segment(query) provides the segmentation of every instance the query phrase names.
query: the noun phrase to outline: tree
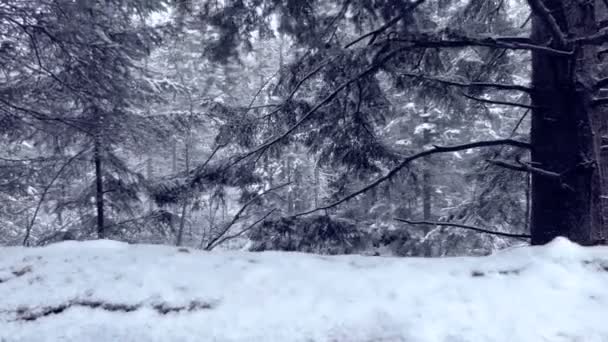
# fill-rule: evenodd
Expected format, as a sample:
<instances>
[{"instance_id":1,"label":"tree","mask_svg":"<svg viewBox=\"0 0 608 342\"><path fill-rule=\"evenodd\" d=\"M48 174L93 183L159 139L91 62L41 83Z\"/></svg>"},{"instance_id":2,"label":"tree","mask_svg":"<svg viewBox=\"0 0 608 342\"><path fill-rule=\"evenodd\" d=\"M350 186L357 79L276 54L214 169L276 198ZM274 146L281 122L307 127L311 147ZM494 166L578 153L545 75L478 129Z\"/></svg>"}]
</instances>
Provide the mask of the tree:
<instances>
[{"instance_id":1,"label":"tree","mask_svg":"<svg viewBox=\"0 0 608 342\"><path fill-rule=\"evenodd\" d=\"M358 116L367 107L376 109L385 89L377 86L379 76L385 74L391 79L407 78L418 82L418 88L430 83L465 91L465 96L474 101L531 109L532 115L530 144L509 139L499 139L432 148L405 158L385 153L389 169L370 183L332 202L295 215L305 215L335 207L363 194L393 178L414 161L427 156L471 149L504 146L531 150L531 161L493 161L494 165L532 174L531 237L532 244L543 244L558 236L565 236L584 245L606 243L608 228L602 221L601 192L604 177L599 166L602 129L601 106L608 101L597 97L597 92L608 82L598 76L600 47L608 38L608 34L600 30L602 2L565 0L528 0L532 25L530 38L512 19L507 19L505 7L512 11L523 5L513 1L493 1L443 2L440 11L424 0L375 2L369 5L351 2L313 1L307 3L262 1L263 15L274 12L281 17L279 30L294 37L298 44L309 49L304 61L294 62L291 70L295 80L287 86L286 97L278 110L289 123L278 133L243 155L242 160L254 158L311 127L340 127L335 133L331 128L322 132L322 138L330 137L332 149L347 148L359 167L371 166L369 158L384 149L371 140L363 146L379 148L358 151L353 143L359 140L347 134L369 125L370 115ZM514 75L505 77L495 72L454 74L446 75L441 63L451 51L467 53L475 49L489 52L504 51L501 56L531 56L531 85L522 84ZM266 24L254 11L242 11L242 2L228 2L221 8L207 7L205 15L213 19L229 12L240 20L262 27ZM222 30L223 41L239 42L239 34L233 30ZM324 80L320 87L306 88L318 76ZM355 124L346 129L337 113ZM298 91L308 93L308 100L293 95ZM321 145L320 135L310 139ZM530 103L521 102L522 97L530 97ZM474 71L479 68L469 63L467 67ZM434 63L428 62L430 56L436 56Z\"/></svg>"}]
</instances>

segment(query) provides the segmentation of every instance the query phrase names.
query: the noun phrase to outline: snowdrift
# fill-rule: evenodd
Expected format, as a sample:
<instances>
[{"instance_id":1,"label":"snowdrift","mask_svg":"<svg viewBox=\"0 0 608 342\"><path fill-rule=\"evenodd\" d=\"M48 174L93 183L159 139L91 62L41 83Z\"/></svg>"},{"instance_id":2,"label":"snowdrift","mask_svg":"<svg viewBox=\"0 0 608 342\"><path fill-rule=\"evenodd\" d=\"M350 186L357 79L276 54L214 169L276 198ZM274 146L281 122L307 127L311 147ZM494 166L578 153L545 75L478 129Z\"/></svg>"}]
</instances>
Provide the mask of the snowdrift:
<instances>
[{"instance_id":1,"label":"snowdrift","mask_svg":"<svg viewBox=\"0 0 608 342\"><path fill-rule=\"evenodd\" d=\"M253 253L237 252L211 253L172 247L126 244L112 241L66 242L42 248L0 248L0 341L164 341L330 342L396 341L419 342L533 342L550 341L607 342L608 336L608 247L584 248L559 238L548 246L512 249L489 257L432 259L347 256L332 257L278 252Z\"/></svg>"}]
</instances>

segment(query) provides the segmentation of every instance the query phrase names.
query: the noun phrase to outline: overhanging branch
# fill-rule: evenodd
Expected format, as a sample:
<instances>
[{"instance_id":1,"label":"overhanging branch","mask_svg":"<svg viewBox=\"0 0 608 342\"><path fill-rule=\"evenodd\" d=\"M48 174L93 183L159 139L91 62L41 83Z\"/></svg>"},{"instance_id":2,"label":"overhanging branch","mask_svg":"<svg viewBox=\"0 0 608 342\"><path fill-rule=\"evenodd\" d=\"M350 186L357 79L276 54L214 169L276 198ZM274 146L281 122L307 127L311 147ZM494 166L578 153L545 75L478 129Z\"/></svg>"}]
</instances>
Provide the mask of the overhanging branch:
<instances>
[{"instance_id":1,"label":"overhanging branch","mask_svg":"<svg viewBox=\"0 0 608 342\"><path fill-rule=\"evenodd\" d=\"M414 2L404 9L403 9L401 14L397 16L385 23L385 24L374 30L362 35L344 46L345 50L346 49L369 37L371 37L369 44L372 44L377 37L382 33L399 22L401 20L408 14L422 4L426 0L415 0Z\"/></svg>"},{"instance_id":2,"label":"overhanging branch","mask_svg":"<svg viewBox=\"0 0 608 342\"><path fill-rule=\"evenodd\" d=\"M535 106L519 103L504 101L493 100L481 98L470 95L463 92L462 95L467 98L478 102L497 105L503 105L522 108L529 109L534 109L539 107Z\"/></svg>"},{"instance_id":3,"label":"overhanging branch","mask_svg":"<svg viewBox=\"0 0 608 342\"><path fill-rule=\"evenodd\" d=\"M512 146L514 147L530 149L531 145L528 143L511 139L498 139L500 140L478 141L460 145L448 146L435 146L432 148L418 153L406 158L387 173L371 183L352 193L330 204L312 209L308 211L303 212L293 215L294 217L305 216L320 211L329 209L337 206L364 193L390 179L396 175L401 170L412 162L421 158L435 154L454 152L476 148L499 146Z\"/></svg>"},{"instance_id":4,"label":"overhanging branch","mask_svg":"<svg viewBox=\"0 0 608 342\"><path fill-rule=\"evenodd\" d=\"M528 93L532 92L533 88L528 87L521 85L506 84L490 82L469 82L430 76L418 73L406 72L401 72L400 75L403 76L425 80L439 83L457 87L468 88L492 88L504 90L517 91Z\"/></svg>"},{"instance_id":5,"label":"overhanging branch","mask_svg":"<svg viewBox=\"0 0 608 342\"><path fill-rule=\"evenodd\" d=\"M446 39L441 38L440 32L433 34L414 35L410 37L401 37L389 39L392 41L404 43L413 48L460 48L474 46L480 46L516 50L521 50L536 51L559 56L571 56L574 52L548 47L550 46L536 44L528 38L520 37L470 37L458 35L453 35Z\"/></svg>"},{"instance_id":6,"label":"overhanging branch","mask_svg":"<svg viewBox=\"0 0 608 342\"><path fill-rule=\"evenodd\" d=\"M413 225L429 225L447 227L459 228L473 231L481 233L494 235L512 238L521 239L530 239L532 235L526 234L522 234L510 233L495 231L490 230L465 224L444 222L426 221L414 221L406 219L400 218L395 218L396 221L402 222Z\"/></svg>"}]
</instances>

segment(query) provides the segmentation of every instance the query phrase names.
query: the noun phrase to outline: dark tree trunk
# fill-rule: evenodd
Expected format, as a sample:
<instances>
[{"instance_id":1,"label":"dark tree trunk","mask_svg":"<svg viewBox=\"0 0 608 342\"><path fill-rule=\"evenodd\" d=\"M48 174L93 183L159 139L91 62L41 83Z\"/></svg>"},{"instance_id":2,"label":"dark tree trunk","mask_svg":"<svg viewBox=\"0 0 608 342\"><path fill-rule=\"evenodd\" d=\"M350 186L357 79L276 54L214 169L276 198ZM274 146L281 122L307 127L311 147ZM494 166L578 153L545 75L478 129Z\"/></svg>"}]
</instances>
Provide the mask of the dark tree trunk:
<instances>
[{"instance_id":1,"label":"dark tree trunk","mask_svg":"<svg viewBox=\"0 0 608 342\"><path fill-rule=\"evenodd\" d=\"M534 90L531 96L534 107L531 127L532 161L535 167L563 174L559 179L536 174L532 174L531 236L533 244L544 244L561 235L584 245L597 243L602 239L601 180L600 169L598 165L600 143L598 110L591 106L592 82L597 61L595 49L591 47L576 48L573 56L565 57L536 52L532 52L532 82ZM549 9L564 32L574 36L583 36L597 33L593 5L571 0L543 0L544 4ZM540 45L552 39L551 31L539 15L534 15L532 21L532 39ZM556 45L555 38L552 42L556 48L565 48Z\"/></svg>"},{"instance_id":2,"label":"dark tree trunk","mask_svg":"<svg viewBox=\"0 0 608 342\"><path fill-rule=\"evenodd\" d=\"M100 138L101 137L97 136L94 143L94 156L95 172L96 194L97 227L98 238L101 239L105 238L104 215L103 179L102 168L101 143Z\"/></svg>"}]
</instances>

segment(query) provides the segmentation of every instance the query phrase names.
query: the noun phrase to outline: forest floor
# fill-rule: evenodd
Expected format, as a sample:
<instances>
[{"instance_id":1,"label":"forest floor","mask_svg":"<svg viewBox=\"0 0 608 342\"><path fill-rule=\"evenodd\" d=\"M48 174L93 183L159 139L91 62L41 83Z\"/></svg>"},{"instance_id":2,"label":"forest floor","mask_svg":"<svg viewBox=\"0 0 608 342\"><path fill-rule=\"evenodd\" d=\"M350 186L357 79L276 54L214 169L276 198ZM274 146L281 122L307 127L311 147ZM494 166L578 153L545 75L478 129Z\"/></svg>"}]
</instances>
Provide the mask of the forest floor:
<instances>
[{"instance_id":1,"label":"forest floor","mask_svg":"<svg viewBox=\"0 0 608 342\"><path fill-rule=\"evenodd\" d=\"M560 238L548 246L515 248L487 257L429 259L350 256L324 256L277 252L254 253L238 252L207 252L166 246L134 245L110 241L64 242L41 248L0 248L0 341L122 341L155 341L330 342L397 341L420 342L528 342L555 341L608 342L608 248L583 248Z\"/></svg>"}]
</instances>

